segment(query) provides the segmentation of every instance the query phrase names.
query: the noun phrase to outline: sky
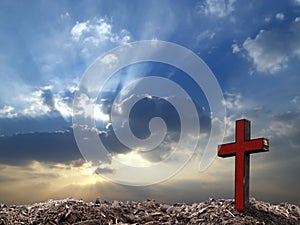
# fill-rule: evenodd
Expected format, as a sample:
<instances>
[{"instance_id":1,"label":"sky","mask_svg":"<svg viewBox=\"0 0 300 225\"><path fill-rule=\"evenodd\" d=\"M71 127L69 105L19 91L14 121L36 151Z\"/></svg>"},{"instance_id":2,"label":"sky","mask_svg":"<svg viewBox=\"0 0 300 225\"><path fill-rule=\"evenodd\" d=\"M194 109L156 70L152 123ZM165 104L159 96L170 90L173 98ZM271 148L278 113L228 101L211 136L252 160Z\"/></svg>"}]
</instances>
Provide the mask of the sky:
<instances>
[{"instance_id":1,"label":"sky","mask_svg":"<svg viewBox=\"0 0 300 225\"><path fill-rule=\"evenodd\" d=\"M70 197L92 201L98 198L102 200L140 201L148 199L171 203L180 202L192 203L212 198L234 198L234 157L223 159L216 156L218 144L234 141L235 121L243 117L252 121L252 138L267 137L270 141L270 151L266 153L252 154L250 166L250 197L274 203L288 202L300 205L300 138L300 23L300 0L282 1L278 0L254 1L220 0L186 1L126 1L0 1L0 202L8 204L23 204ZM120 49L130 49L136 41L169 42L181 46L192 55L200 57L210 70L218 86L200 86L183 69L154 60L133 63L116 71L107 79L97 73L94 81L88 78L93 66L100 62L108 65L100 68L110 70L119 59L113 54ZM95 160L100 164L95 168L86 158L92 137L81 137L88 145L83 148L77 135L81 132L95 134L108 152ZM85 119L94 125L77 131L76 108L84 100L79 93L91 88L97 94L84 101ZM217 94L222 93L221 111L226 110L226 117L218 118L207 92ZM113 129L118 125L130 128L138 143L123 144L118 132L123 129ZM214 127L225 136L222 140L209 139ZM191 65L184 55L169 55L183 65ZM150 136L160 143L150 151L145 143ZM180 92L175 87L180 86L190 98L176 95ZM136 56L129 53L124 57L130 61ZM143 48L138 57L148 52L149 48ZM194 106L195 114L188 109L190 102ZM195 134L193 129L200 125L200 132ZM152 83L153 76L161 78ZM93 108L86 108L88 100ZM222 126L222 118L227 127ZM161 51L161 55L170 53ZM203 161L206 166L200 167Z\"/></svg>"}]
</instances>

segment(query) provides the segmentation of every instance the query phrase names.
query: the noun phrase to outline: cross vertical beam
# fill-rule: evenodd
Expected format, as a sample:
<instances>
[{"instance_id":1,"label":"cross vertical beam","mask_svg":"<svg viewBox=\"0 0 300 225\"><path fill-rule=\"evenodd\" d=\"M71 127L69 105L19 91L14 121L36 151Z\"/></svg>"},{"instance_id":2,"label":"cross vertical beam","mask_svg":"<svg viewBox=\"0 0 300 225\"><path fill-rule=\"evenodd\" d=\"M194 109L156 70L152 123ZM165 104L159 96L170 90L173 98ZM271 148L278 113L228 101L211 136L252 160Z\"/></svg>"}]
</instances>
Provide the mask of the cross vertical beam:
<instances>
[{"instance_id":1,"label":"cross vertical beam","mask_svg":"<svg viewBox=\"0 0 300 225\"><path fill-rule=\"evenodd\" d=\"M253 139L252 141L250 137L251 133L251 125L249 120L243 119L236 121L236 133L235 131L236 141L233 143L224 144L218 146L218 156L223 158L228 157L235 156L235 208L240 211L242 211L248 206L249 202L249 177L250 155L252 153L263 152L269 150L269 140L265 138Z\"/></svg>"},{"instance_id":2,"label":"cross vertical beam","mask_svg":"<svg viewBox=\"0 0 300 225\"><path fill-rule=\"evenodd\" d=\"M236 208L239 209L243 209L243 208L248 206L249 200L249 166L250 160L249 153L245 153L241 151L236 152L235 165L235 181L236 179L235 186L235 190ZM236 141L238 145L242 145L244 141L249 141L250 139L251 126L249 120L238 120L240 121L236 121Z\"/></svg>"}]
</instances>

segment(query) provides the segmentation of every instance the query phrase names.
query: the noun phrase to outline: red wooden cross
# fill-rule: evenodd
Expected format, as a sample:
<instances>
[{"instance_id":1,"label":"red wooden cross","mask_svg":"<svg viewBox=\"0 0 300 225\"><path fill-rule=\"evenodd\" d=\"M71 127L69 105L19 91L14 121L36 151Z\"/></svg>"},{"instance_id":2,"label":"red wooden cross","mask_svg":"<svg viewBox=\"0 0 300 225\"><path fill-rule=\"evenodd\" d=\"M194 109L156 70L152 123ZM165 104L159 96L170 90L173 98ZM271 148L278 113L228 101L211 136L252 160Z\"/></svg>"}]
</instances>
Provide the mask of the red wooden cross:
<instances>
[{"instance_id":1,"label":"red wooden cross","mask_svg":"<svg viewBox=\"0 0 300 225\"><path fill-rule=\"evenodd\" d=\"M242 211L248 206L249 200L249 173L250 153L264 152L269 150L269 140L265 138L253 139L252 141L250 138L250 121L245 119L236 121L236 139L235 143L231 143L220 145L218 147L218 156L223 158L228 157L235 156L235 208L240 211Z\"/></svg>"}]
</instances>

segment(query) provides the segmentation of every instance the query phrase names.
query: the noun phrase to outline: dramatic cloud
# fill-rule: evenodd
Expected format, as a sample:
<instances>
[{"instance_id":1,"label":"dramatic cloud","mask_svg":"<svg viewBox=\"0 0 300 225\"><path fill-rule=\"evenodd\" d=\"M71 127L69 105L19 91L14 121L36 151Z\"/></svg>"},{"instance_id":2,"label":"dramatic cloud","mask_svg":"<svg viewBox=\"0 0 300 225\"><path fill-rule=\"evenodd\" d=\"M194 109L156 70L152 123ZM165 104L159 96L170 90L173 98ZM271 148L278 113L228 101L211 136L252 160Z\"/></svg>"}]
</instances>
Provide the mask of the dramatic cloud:
<instances>
[{"instance_id":1,"label":"dramatic cloud","mask_svg":"<svg viewBox=\"0 0 300 225\"><path fill-rule=\"evenodd\" d=\"M7 43L0 49L0 60L3 65L0 70L1 76L0 101L0 118L40 117L61 115L65 120L70 121L72 114L72 101L74 92L84 71L92 61L99 56L99 48L114 47L119 44L124 44L130 41L131 37L129 32L125 29L117 28L107 19L94 17L94 19L83 22L71 22L72 16L68 13L64 13L60 19L53 21L56 26L48 30L46 35L42 32L34 34L35 38L26 38L33 34L31 33L24 37L17 32L11 39L9 36L11 32L9 27L4 26L3 32L0 36L1 43ZM84 66L78 70L78 63ZM43 46L47 46L44 50Z\"/></svg>"},{"instance_id":2,"label":"dramatic cloud","mask_svg":"<svg viewBox=\"0 0 300 225\"><path fill-rule=\"evenodd\" d=\"M36 117L50 113L54 109L54 105L53 100L51 93L47 89L46 91L40 90L38 90L31 93L30 96L23 96L23 101L26 105L22 112L24 114L23 115L31 117Z\"/></svg>"},{"instance_id":3,"label":"dramatic cloud","mask_svg":"<svg viewBox=\"0 0 300 225\"><path fill-rule=\"evenodd\" d=\"M287 30L262 30L258 33L254 39L248 38L244 41L243 46L247 57L253 64L255 69L259 72L274 74L278 72L283 69L288 67L288 63L291 58L300 55L300 23L295 21L288 26ZM235 44L233 48L233 53L237 53L240 51ZM281 13L278 17L282 18Z\"/></svg>"},{"instance_id":4,"label":"dramatic cloud","mask_svg":"<svg viewBox=\"0 0 300 225\"><path fill-rule=\"evenodd\" d=\"M6 164L17 165L25 165L33 161L48 162L52 162L63 163L73 161L82 158L77 146L72 131L63 131L65 132L45 133L37 133L21 134L9 136L0 137L0 155L1 153L0 163Z\"/></svg>"},{"instance_id":5,"label":"dramatic cloud","mask_svg":"<svg viewBox=\"0 0 300 225\"><path fill-rule=\"evenodd\" d=\"M24 117L39 118L47 116L52 116L56 117L60 114L64 119L69 120L72 115L72 103L73 93L69 92L69 90L63 90L58 93L53 93L50 87L41 87L29 93L25 94L20 94L17 96L20 103L16 107L12 106L5 105L0 111L0 118L7 119L20 118Z\"/></svg>"},{"instance_id":6,"label":"dramatic cloud","mask_svg":"<svg viewBox=\"0 0 300 225\"><path fill-rule=\"evenodd\" d=\"M79 2L58 4L53 1L28 2L0 1L0 78L0 198L3 203L23 204L55 198L75 197L93 201L97 198L115 200L144 200L148 198L171 202L190 202L206 200L210 197L232 198L234 194L234 158L216 159L216 153L219 140L206 150L213 162L199 174L200 162L209 161L204 153L212 127L219 127L217 134L223 133L222 120L211 112L206 93L186 74L173 66L155 62L140 62L119 70L106 81L95 71L95 79L90 79L80 87L90 89L95 93L90 100L81 95L79 107L85 109L84 119L95 122L95 126L78 126L82 130L94 132L96 141L102 140L109 153L107 157L101 157L96 173L89 167L92 160L88 162L82 157L70 127L76 129L76 124L72 124L74 94L86 70L100 56L106 55L102 60L106 68L120 61L117 55L105 53L121 44L130 47L130 41L150 40L154 39L172 42L189 49L201 57L214 74L223 92L225 100L220 108L227 107L225 138L222 143L235 141L235 121L244 117L252 121L252 138L265 137L270 138L270 153L251 155L251 196L272 202L289 201L299 204L299 156L300 114L299 79L300 33L299 0L277 1L268 0L256 2L228 0L178 1L124 1L117 2L111 1L92 1L87 4ZM166 94L165 98L159 99L152 93L144 92L137 96L131 91L130 84L136 79L153 75L166 78L182 87L192 99L200 119L200 137L190 132L193 120L188 122L186 144L175 152L181 134L180 114L166 101L178 99L179 105L184 105L176 93ZM199 139L199 146L192 158L183 170L166 182L148 187L133 187L118 185L104 180L99 175L112 176L124 172L115 161L119 160L131 166L140 166L136 173L127 173L142 181L146 176L140 172L144 167L155 165L174 154L166 166L174 167L191 149L189 143ZM128 124L136 138L145 139L151 134L149 126L152 118L161 117L168 128L167 135L156 135L165 139L152 152L140 142L132 148L126 146L118 139L111 115L112 105L116 96L129 92L116 106L117 115L123 125ZM126 113L125 103L136 96L143 98ZM154 85L156 92L170 89L157 81ZM149 174L162 175L168 168L151 170ZM173 55L178 61L185 62L185 55ZM249 76L256 73L273 74L278 76ZM146 52L142 50L134 56L128 54L128 58L142 56ZM204 85L209 85L200 70L198 76L203 76ZM83 139L89 144L93 142L86 135ZM147 91L150 84L146 83L141 89ZM164 50L161 55L168 56L169 52ZM99 94L100 83L105 85ZM187 112L185 116L196 117Z\"/></svg>"},{"instance_id":7,"label":"dramatic cloud","mask_svg":"<svg viewBox=\"0 0 300 225\"><path fill-rule=\"evenodd\" d=\"M1 118L0 121L1 124L0 129L0 135L6 136L10 136L16 134L22 134L38 132L54 132L60 130L64 130L69 127L70 127L71 124L65 120L58 114L55 115L57 116L46 116L38 118L28 117Z\"/></svg>"}]
</instances>

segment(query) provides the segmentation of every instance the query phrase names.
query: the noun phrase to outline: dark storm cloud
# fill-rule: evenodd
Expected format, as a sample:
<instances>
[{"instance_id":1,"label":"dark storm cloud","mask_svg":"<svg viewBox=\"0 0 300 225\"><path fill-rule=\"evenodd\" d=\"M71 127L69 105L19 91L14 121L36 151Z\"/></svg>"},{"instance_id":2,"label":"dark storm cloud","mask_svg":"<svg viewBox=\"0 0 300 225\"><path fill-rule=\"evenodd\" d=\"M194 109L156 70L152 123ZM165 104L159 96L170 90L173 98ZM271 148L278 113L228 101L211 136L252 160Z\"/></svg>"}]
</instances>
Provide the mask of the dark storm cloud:
<instances>
[{"instance_id":1,"label":"dark storm cloud","mask_svg":"<svg viewBox=\"0 0 300 225\"><path fill-rule=\"evenodd\" d=\"M131 149L130 149L121 143L116 136L111 126L109 126L105 131L100 133L99 137L100 137L104 145L109 152L113 154L117 154L119 153L123 154L131 151Z\"/></svg>"},{"instance_id":2,"label":"dark storm cloud","mask_svg":"<svg viewBox=\"0 0 300 225\"><path fill-rule=\"evenodd\" d=\"M59 130L63 128L70 127L71 124L67 122L57 113L56 116L50 117L36 118L28 117L8 118L4 118L0 119L0 135L10 135L18 133L27 133L34 132L38 130L40 132L49 132Z\"/></svg>"},{"instance_id":3,"label":"dark storm cloud","mask_svg":"<svg viewBox=\"0 0 300 225\"><path fill-rule=\"evenodd\" d=\"M168 130L166 136L164 140L158 148L152 151L143 153L142 156L148 160L156 162L162 160L161 156L170 153L171 147L172 144L177 143L180 137L181 130L180 117L173 105L166 100L159 98L154 97L150 98L146 96L136 103L132 108L129 115L129 125L134 135L139 138L142 139L148 138L150 134L149 125L150 120L155 117L159 117L163 119L166 124ZM108 124L102 124L102 128L98 127L101 131L100 136L104 144L107 148L109 152L114 153L126 153L132 150L125 146L119 141L114 132L112 126L104 127ZM208 114L198 106L198 114L201 126L201 133L210 133L210 128L211 122ZM107 106L111 107L111 103L107 101L102 102ZM122 118L125 120L128 118Z\"/></svg>"},{"instance_id":4,"label":"dark storm cloud","mask_svg":"<svg viewBox=\"0 0 300 225\"><path fill-rule=\"evenodd\" d=\"M6 164L19 165L25 165L29 163L33 160L44 162L64 163L76 160L82 157L77 147L72 131L66 131L68 132L46 133L41 133L21 134L10 136L5 136L0 138L0 163Z\"/></svg>"},{"instance_id":5,"label":"dark storm cloud","mask_svg":"<svg viewBox=\"0 0 300 225\"><path fill-rule=\"evenodd\" d=\"M178 113L174 107L169 103L166 100L155 98L154 99L144 98L137 103L131 110L130 115L130 124L134 134L140 138L144 138L149 137L150 133L148 126L151 119L155 117L161 117L165 122L167 126L169 131L178 131L180 128L180 119Z\"/></svg>"},{"instance_id":6,"label":"dark storm cloud","mask_svg":"<svg viewBox=\"0 0 300 225\"><path fill-rule=\"evenodd\" d=\"M135 104L130 113L129 123L133 133L135 136L141 139L147 138L150 134L149 127L149 122L152 118L156 117L160 117L164 120L166 124L168 129L168 133L166 137L167 140L171 138L173 142L177 140L180 134L180 123L178 114L174 108L167 101L160 99L154 99L144 98ZM121 143L116 136L112 126L100 129L105 132L100 133L100 136L104 144L111 153L126 153L132 150ZM105 101L102 103L111 108L111 104L109 101ZM106 127L106 124L101 125Z\"/></svg>"},{"instance_id":7,"label":"dark storm cloud","mask_svg":"<svg viewBox=\"0 0 300 225\"><path fill-rule=\"evenodd\" d=\"M24 165L34 160L44 162L49 162L70 164L70 166L80 166L85 160L81 161L82 157L75 141L72 130L68 130L63 132L52 132L61 129L62 125L66 127L71 126L58 115L55 117L51 117L35 119L22 117L9 119L2 119L0 131L4 136L0 138L0 163L16 165ZM164 142L157 150L150 153L142 154L146 159L152 161L160 161L163 154L170 152L170 145L178 141L180 134L180 118L175 108L165 100L154 98L152 99L144 98L133 107L130 114L130 125L133 132L138 138L146 138L150 133L148 126L150 120L154 117L161 117L165 122L168 128L168 132ZM98 134L109 152L113 154L126 153L132 150L123 145L116 136L111 126L106 126L107 124L103 123L101 128L98 129L102 131ZM200 111L199 113L202 132L207 132L210 128L210 120L207 114ZM43 94L44 104L50 107L54 107L53 96L50 90L44 90ZM106 100L102 102L106 106L111 106L110 102ZM48 128L43 132L33 133L34 130L42 130ZM19 132L19 134L14 133Z\"/></svg>"}]
</instances>

